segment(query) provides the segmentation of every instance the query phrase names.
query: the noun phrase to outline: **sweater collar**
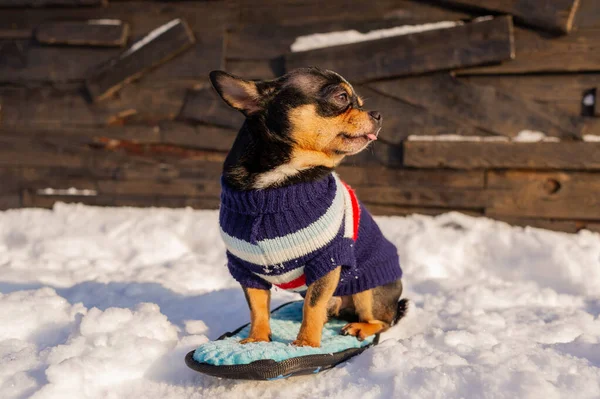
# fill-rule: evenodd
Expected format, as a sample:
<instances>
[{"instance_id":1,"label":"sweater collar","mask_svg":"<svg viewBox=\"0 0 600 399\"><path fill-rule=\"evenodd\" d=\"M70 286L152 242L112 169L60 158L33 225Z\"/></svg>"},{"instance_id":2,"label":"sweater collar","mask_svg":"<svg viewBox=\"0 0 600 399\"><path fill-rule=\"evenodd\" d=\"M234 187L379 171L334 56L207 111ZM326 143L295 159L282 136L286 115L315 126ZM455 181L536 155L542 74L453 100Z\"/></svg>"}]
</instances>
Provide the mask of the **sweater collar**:
<instances>
[{"instance_id":1,"label":"sweater collar","mask_svg":"<svg viewBox=\"0 0 600 399\"><path fill-rule=\"evenodd\" d=\"M332 173L317 181L300 183L282 187L242 191L234 189L226 183L223 177L221 177L221 184L222 188L221 197L221 206L232 211L243 214L264 214L275 213L294 208L302 208L314 204L321 203L329 197L333 198L331 194L335 193L336 187L335 177Z\"/></svg>"}]
</instances>

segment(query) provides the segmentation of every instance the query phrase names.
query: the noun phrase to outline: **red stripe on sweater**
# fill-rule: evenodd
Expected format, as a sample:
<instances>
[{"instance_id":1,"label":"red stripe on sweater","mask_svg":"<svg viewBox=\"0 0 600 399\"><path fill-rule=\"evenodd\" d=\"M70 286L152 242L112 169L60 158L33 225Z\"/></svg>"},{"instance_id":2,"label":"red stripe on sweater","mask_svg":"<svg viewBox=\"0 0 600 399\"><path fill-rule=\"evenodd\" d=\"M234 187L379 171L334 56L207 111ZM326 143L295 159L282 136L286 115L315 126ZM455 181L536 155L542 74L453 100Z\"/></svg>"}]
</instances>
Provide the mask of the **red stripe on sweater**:
<instances>
[{"instance_id":1,"label":"red stripe on sweater","mask_svg":"<svg viewBox=\"0 0 600 399\"><path fill-rule=\"evenodd\" d=\"M273 284L282 289L294 289L306 284L306 279L304 274L301 275L301 276L291 281L285 283L277 284Z\"/></svg>"},{"instance_id":2,"label":"red stripe on sweater","mask_svg":"<svg viewBox=\"0 0 600 399\"><path fill-rule=\"evenodd\" d=\"M349 193L351 201L353 214L353 239L355 242L358 238L358 232L360 220L360 209L356 195L353 189L348 185L344 182L342 182Z\"/></svg>"}]
</instances>

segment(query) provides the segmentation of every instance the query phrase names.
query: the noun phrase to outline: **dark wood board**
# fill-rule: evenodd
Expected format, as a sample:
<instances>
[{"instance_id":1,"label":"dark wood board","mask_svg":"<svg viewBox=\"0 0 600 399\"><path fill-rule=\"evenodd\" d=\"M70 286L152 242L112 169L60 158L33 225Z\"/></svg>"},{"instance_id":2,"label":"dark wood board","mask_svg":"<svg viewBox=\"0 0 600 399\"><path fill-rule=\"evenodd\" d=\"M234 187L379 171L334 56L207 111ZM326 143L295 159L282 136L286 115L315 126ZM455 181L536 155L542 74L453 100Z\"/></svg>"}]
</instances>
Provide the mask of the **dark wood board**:
<instances>
[{"instance_id":1,"label":"dark wood board","mask_svg":"<svg viewBox=\"0 0 600 399\"><path fill-rule=\"evenodd\" d=\"M419 74L429 72L504 61L514 58L512 18L507 16L463 24L452 28L427 31L370 41L287 54L285 61L287 71L297 68L311 65L334 70L353 82L362 82L399 76Z\"/></svg>"},{"instance_id":2,"label":"dark wood board","mask_svg":"<svg viewBox=\"0 0 600 399\"><path fill-rule=\"evenodd\" d=\"M38 42L46 44L50 44L86 46L97 46L122 47L126 44L129 31L129 25L121 20L95 19L96 20L76 21L58 21L42 23L35 31L35 37Z\"/></svg>"},{"instance_id":3,"label":"dark wood board","mask_svg":"<svg viewBox=\"0 0 600 399\"><path fill-rule=\"evenodd\" d=\"M597 45L600 40L600 27L584 29L575 29L570 34L563 36L555 36L544 32L529 30L521 28L515 28L514 32L515 48L515 56L513 60L497 65L484 66L461 69L454 72L458 75L491 74L546 73L600 71L600 52Z\"/></svg>"},{"instance_id":4,"label":"dark wood board","mask_svg":"<svg viewBox=\"0 0 600 399\"><path fill-rule=\"evenodd\" d=\"M23 206L20 193L15 193L13 194L0 194L0 210L5 210L19 208Z\"/></svg>"},{"instance_id":5,"label":"dark wood board","mask_svg":"<svg viewBox=\"0 0 600 399\"><path fill-rule=\"evenodd\" d=\"M156 28L143 38L134 43L124 52L116 58L112 59L94 71L86 81L86 88L94 101L105 99L118 90L124 85L138 78L148 70L157 66L169 60L193 45L195 38L185 21L180 19L174 19L168 23Z\"/></svg>"},{"instance_id":6,"label":"dark wood board","mask_svg":"<svg viewBox=\"0 0 600 399\"><path fill-rule=\"evenodd\" d=\"M371 83L370 87L380 92L417 106L425 108L430 112L463 125L471 125L492 134L510 137L516 136L519 132L526 129L545 132L548 136L555 136L567 139L579 139L584 126L579 120L549 105L542 105L534 101L513 95L509 90L499 90L492 86L477 85L458 80L445 73L436 74Z\"/></svg>"},{"instance_id":7,"label":"dark wood board","mask_svg":"<svg viewBox=\"0 0 600 399\"><path fill-rule=\"evenodd\" d=\"M179 120L209 124L232 129L239 130L245 119L242 113L232 108L225 103L212 87L208 87L197 90L189 90L186 95L184 104L179 115Z\"/></svg>"},{"instance_id":8,"label":"dark wood board","mask_svg":"<svg viewBox=\"0 0 600 399\"><path fill-rule=\"evenodd\" d=\"M337 19L345 4L338 4L332 19L322 11L322 7L334 7L336 2L318 3L305 2L302 6L294 5L302 13L313 13L301 19L297 16L293 25L289 25L284 18L276 18L285 11L286 6L273 7L260 18L254 21L242 22L239 27L234 27L228 34L226 58L237 60L253 60L274 58L290 51L290 47L299 36L336 31L354 30L365 32L405 25L414 25L442 21L451 21L471 18L469 14L463 12L448 10L428 4L418 2L401 0L389 5L395 10L386 14L379 13L372 3L364 2L354 2L353 7L367 7L376 14L364 13L361 19L349 18ZM265 18L274 18L272 22L266 23Z\"/></svg>"},{"instance_id":9,"label":"dark wood board","mask_svg":"<svg viewBox=\"0 0 600 399\"><path fill-rule=\"evenodd\" d=\"M52 208L56 202L73 203L80 203L95 206L118 206L141 207L157 207L176 208L191 207L195 209L218 209L219 205L219 199L215 198L164 197L158 196L131 196L109 195L85 196L55 196L41 195L31 190L23 190L22 197L22 207L29 207Z\"/></svg>"},{"instance_id":10,"label":"dark wood board","mask_svg":"<svg viewBox=\"0 0 600 399\"><path fill-rule=\"evenodd\" d=\"M21 170L16 167L10 168L6 168L0 167L0 196L9 194L18 193L20 188L21 180Z\"/></svg>"},{"instance_id":11,"label":"dark wood board","mask_svg":"<svg viewBox=\"0 0 600 399\"><path fill-rule=\"evenodd\" d=\"M493 219L507 223L514 226L538 228L569 233L576 233L587 226L587 222L582 221L562 220L544 219L523 217L509 216L495 214L491 211L486 211L485 216Z\"/></svg>"},{"instance_id":12,"label":"dark wood board","mask_svg":"<svg viewBox=\"0 0 600 399\"><path fill-rule=\"evenodd\" d=\"M513 16L515 20L531 26L553 31L557 31L563 33L567 33L571 30L573 23L579 4L579 0L513 0L509 1L503 0L487 0L483 2L479 0L437 0L438 3L452 6L456 5L481 10L491 11L495 13L508 14Z\"/></svg>"},{"instance_id":13,"label":"dark wood board","mask_svg":"<svg viewBox=\"0 0 600 399\"><path fill-rule=\"evenodd\" d=\"M246 60L226 59L225 62L224 68L227 72L246 79L261 80L267 80L276 78L284 74L284 62L283 57L277 57L273 59L251 60Z\"/></svg>"},{"instance_id":14,"label":"dark wood board","mask_svg":"<svg viewBox=\"0 0 600 399\"><path fill-rule=\"evenodd\" d=\"M487 175L487 190L489 194L486 212L496 215L566 219L600 220L600 174L596 173L575 172L571 173L563 172L495 171L489 171Z\"/></svg>"},{"instance_id":15,"label":"dark wood board","mask_svg":"<svg viewBox=\"0 0 600 399\"><path fill-rule=\"evenodd\" d=\"M126 2L111 2L108 7L97 8L83 7L78 8L4 9L0 14L0 32L5 32L4 37L31 37L35 28L46 21L65 20L118 19L127 22L130 27L130 41L137 41L154 29L176 18L184 18L196 37L196 42L190 50L178 56L177 62L169 63L167 67L159 67L147 73L144 78L151 79L170 80L193 79L208 83L207 74L212 70L222 68L224 41L223 31L230 22L234 11L224 2L168 2L124 1ZM12 39L9 43L10 63L0 62L0 82L58 82L81 81L99 64L119 55L122 50L111 48L64 47L46 46L32 41ZM77 64L71 61L77 59Z\"/></svg>"},{"instance_id":16,"label":"dark wood board","mask_svg":"<svg viewBox=\"0 0 600 399\"><path fill-rule=\"evenodd\" d=\"M238 23L242 26L260 24L264 25L277 24L290 27L300 25L320 23L325 24L330 23L356 21L383 19L394 19L398 21L398 25L444 20L449 12L442 8L420 2L401 0L380 0L376 2L362 1L334 0L326 2L319 0L307 0L303 1L291 0L266 0L258 2L251 0L234 0L232 5L239 13Z\"/></svg>"},{"instance_id":17,"label":"dark wood board","mask_svg":"<svg viewBox=\"0 0 600 399\"><path fill-rule=\"evenodd\" d=\"M435 188L425 187L371 187L353 186L357 194L361 201L365 201L371 204L390 205L408 206L429 207L483 209L487 204L487 194L484 190L478 189L454 188L439 187Z\"/></svg>"},{"instance_id":18,"label":"dark wood board","mask_svg":"<svg viewBox=\"0 0 600 399\"><path fill-rule=\"evenodd\" d=\"M452 120L444 116L437 115L431 110L419 105L415 105L381 93L366 86L356 86L354 90L363 98L366 109L379 111L383 117L383 127L380 134L380 138L387 142L398 144L411 135L426 135L459 134L467 136L485 136L491 134L487 131L469 124L465 124L460 121Z\"/></svg>"},{"instance_id":19,"label":"dark wood board","mask_svg":"<svg viewBox=\"0 0 600 399\"><path fill-rule=\"evenodd\" d=\"M81 127L131 124L153 125L160 121L175 119L182 107L186 91L195 83L186 81L154 81L150 78L143 81L125 86L116 97L108 101L93 103L87 101L79 86L60 88L41 87L37 88L0 88L0 102L2 106L2 126L8 126L28 128L38 126L43 128L76 126Z\"/></svg>"},{"instance_id":20,"label":"dark wood board","mask_svg":"<svg viewBox=\"0 0 600 399\"><path fill-rule=\"evenodd\" d=\"M442 170L402 169L391 169L380 166L365 167L353 166L346 166L343 164L336 169L342 179L347 183L352 186L387 187L442 187L465 188L484 188L484 171L464 171Z\"/></svg>"},{"instance_id":21,"label":"dark wood board","mask_svg":"<svg viewBox=\"0 0 600 399\"><path fill-rule=\"evenodd\" d=\"M581 111L581 100L583 91L595 87L600 87L600 73L587 73L585 74L555 74L533 75L483 75L461 76L458 80L480 85L491 86L519 97L540 102L549 105L573 116L579 116ZM596 110L600 114L600 108Z\"/></svg>"},{"instance_id":22,"label":"dark wood board","mask_svg":"<svg viewBox=\"0 0 600 399\"><path fill-rule=\"evenodd\" d=\"M561 142L553 143L549 142L535 143L493 142L457 142L423 141L406 141L404 145L404 164L409 167L466 169L495 168L556 169L573 170L600 170L600 143L584 142Z\"/></svg>"},{"instance_id":23,"label":"dark wood board","mask_svg":"<svg viewBox=\"0 0 600 399\"><path fill-rule=\"evenodd\" d=\"M0 0L0 8L7 7L47 7L51 6L70 7L79 7L86 6L91 7L96 6L104 6L107 4L107 0Z\"/></svg>"},{"instance_id":24,"label":"dark wood board","mask_svg":"<svg viewBox=\"0 0 600 399\"><path fill-rule=\"evenodd\" d=\"M483 216L483 211L476 209L461 209L457 208L453 209L434 207L397 206L393 205L384 205L368 203L363 203L372 215L391 216L403 216L416 215L414 214L433 216L438 215L452 211L455 212L459 212L471 216Z\"/></svg>"},{"instance_id":25,"label":"dark wood board","mask_svg":"<svg viewBox=\"0 0 600 399\"><path fill-rule=\"evenodd\" d=\"M222 151L229 151L237 134L237 130L229 129L216 126L204 125L198 125L194 126L183 123L167 122L161 124L161 141L166 143L209 150Z\"/></svg>"}]
</instances>

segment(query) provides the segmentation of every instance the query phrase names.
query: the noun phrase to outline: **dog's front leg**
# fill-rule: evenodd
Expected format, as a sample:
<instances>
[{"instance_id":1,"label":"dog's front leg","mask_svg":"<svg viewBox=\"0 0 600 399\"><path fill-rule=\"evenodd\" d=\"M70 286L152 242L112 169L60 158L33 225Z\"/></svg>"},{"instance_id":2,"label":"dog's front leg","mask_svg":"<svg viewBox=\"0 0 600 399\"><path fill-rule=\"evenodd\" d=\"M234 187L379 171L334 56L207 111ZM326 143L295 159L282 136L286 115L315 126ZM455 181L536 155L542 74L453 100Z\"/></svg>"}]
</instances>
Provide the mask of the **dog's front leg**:
<instances>
[{"instance_id":1,"label":"dog's front leg","mask_svg":"<svg viewBox=\"0 0 600 399\"><path fill-rule=\"evenodd\" d=\"M244 293L250 309L251 315L251 327L249 337L239 342L243 344L253 342L269 342L271 338L269 319L270 315L270 290L257 289L253 288L244 288Z\"/></svg>"},{"instance_id":2,"label":"dog's front leg","mask_svg":"<svg viewBox=\"0 0 600 399\"><path fill-rule=\"evenodd\" d=\"M341 267L338 267L309 286L305 298L303 308L303 318L300 330L296 340L293 343L293 345L319 347L321 343L322 330L327 320L327 306L335 291L339 282Z\"/></svg>"}]
</instances>

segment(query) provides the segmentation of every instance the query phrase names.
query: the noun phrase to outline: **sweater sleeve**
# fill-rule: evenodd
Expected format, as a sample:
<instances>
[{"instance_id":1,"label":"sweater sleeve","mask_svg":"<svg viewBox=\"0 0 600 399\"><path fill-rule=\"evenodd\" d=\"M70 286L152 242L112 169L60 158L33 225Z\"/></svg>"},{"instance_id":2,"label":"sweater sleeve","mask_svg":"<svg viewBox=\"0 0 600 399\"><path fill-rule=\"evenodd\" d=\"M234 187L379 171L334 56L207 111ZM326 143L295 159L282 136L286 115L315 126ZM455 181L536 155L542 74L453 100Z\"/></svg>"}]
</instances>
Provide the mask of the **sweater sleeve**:
<instances>
[{"instance_id":1,"label":"sweater sleeve","mask_svg":"<svg viewBox=\"0 0 600 399\"><path fill-rule=\"evenodd\" d=\"M240 260L227 251L227 265L231 275L235 278L234 279L242 285L242 287L249 288L254 288L259 289L270 290L272 285L249 271L240 264Z\"/></svg>"},{"instance_id":2,"label":"sweater sleeve","mask_svg":"<svg viewBox=\"0 0 600 399\"><path fill-rule=\"evenodd\" d=\"M347 238L338 238L326 247L322 249L319 253L306 264L305 269L306 285L309 285L321 278L339 266L342 266L341 279L346 278L356 271L356 260L354 250L354 240Z\"/></svg>"}]
</instances>

